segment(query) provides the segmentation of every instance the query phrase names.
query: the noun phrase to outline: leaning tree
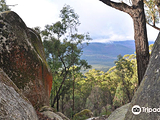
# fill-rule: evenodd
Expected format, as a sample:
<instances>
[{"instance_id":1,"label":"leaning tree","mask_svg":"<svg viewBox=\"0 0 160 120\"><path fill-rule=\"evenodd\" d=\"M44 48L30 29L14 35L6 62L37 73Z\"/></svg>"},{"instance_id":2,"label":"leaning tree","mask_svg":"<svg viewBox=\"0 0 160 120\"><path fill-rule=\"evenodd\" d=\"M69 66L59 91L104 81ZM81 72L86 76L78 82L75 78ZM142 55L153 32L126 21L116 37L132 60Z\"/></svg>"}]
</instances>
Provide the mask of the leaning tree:
<instances>
[{"instance_id":1,"label":"leaning tree","mask_svg":"<svg viewBox=\"0 0 160 120\"><path fill-rule=\"evenodd\" d=\"M142 0L131 0L131 5L129 5L123 2L124 1L119 2L115 2L111 0L99 0L102 2L107 5L111 7L119 10L124 12L128 14L132 17L134 25L134 35L136 50L137 65L138 77L139 85L142 80L146 70L149 60L149 53L148 42L146 26L146 22L144 8L144 1Z\"/></svg>"}]
</instances>

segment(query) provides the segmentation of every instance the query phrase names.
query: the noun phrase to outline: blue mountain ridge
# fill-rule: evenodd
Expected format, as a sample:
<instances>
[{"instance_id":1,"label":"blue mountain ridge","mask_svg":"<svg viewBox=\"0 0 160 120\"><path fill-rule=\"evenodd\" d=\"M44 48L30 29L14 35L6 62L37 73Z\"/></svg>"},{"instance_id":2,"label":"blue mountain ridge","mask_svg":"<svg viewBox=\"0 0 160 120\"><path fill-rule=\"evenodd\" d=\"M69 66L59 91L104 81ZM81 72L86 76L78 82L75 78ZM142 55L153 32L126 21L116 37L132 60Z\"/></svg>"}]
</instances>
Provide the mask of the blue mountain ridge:
<instances>
[{"instance_id":1,"label":"blue mountain ridge","mask_svg":"<svg viewBox=\"0 0 160 120\"><path fill-rule=\"evenodd\" d=\"M123 55L130 54L134 54L135 50L135 44L134 40L128 40L124 41L116 41L104 43L91 43L83 49L83 56L82 54L81 58L87 60L87 61L91 66L92 64L92 68L104 71L106 71L110 68L114 66L114 61L117 60L117 56L120 55L125 56ZM153 44L155 42L153 41L149 41L149 44Z\"/></svg>"}]
</instances>

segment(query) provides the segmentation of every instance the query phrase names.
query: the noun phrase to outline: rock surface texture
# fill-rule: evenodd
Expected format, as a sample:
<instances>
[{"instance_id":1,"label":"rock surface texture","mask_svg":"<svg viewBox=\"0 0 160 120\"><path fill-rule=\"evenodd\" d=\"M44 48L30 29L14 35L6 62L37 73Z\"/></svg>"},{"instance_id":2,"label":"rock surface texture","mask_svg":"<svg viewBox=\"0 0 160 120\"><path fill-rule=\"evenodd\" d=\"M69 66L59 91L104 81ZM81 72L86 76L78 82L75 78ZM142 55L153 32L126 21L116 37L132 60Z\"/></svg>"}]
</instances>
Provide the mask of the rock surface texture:
<instances>
[{"instance_id":1,"label":"rock surface texture","mask_svg":"<svg viewBox=\"0 0 160 120\"><path fill-rule=\"evenodd\" d=\"M125 117L125 120L160 120L160 34L159 34L156 41L155 41L151 55L149 64L145 74L141 83L137 91L132 100L127 113ZM137 114L139 115L134 115L131 110L134 105L139 105L141 109L141 113ZM156 108L153 110L156 112L149 112L149 108L150 110L150 111L154 109L152 108ZM144 110L142 109L147 108ZM159 112L156 111L158 110ZM147 109L148 107L148 111ZM159 107L159 111L158 109ZM145 108L142 108L143 107Z\"/></svg>"},{"instance_id":2,"label":"rock surface texture","mask_svg":"<svg viewBox=\"0 0 160 120\"><path fill-rule=\"evenodd\" d=\"M0 67L9 77L16 85L28 99L36 109L40 108L40 107L45 105L49 105L49 98L52 85L52 75L48 66L46 62L44 51L44 50L40 36L33 30L28 28L23 21L15 12L9 11L7 12L0 13Z\"/></svg>"},{"instance_id":3,"label":"rock surface texture","mask_svg":"<svg viewBox=\"0 0 160 120\"><path fill-rule=\"evenodd\" d=\"M46 116L47 116L47 117L52 119L55 120L63 120L60 116L53 112L49 111L45 111L41 113Z\"/></svg>"},{"instance_id":4,"label":"rock surface texture","mask_svg":"<svg viewBox=\"0 0 160 120\"><path fill-rule=\"evenodd\" d=\"M42 119L40 118L44 118L44 120L71 120L65 116L65 115L60 112L57 112L54 110L55 109L48 106L44 106L41 108L40 109L38 113L38 116L40 120Z\"/></svg>"},{"instance_id":5,"label":"rock surface texture","mask_svg":"<svg viewBox=\"0 0 160 120\"><path fill-rule=\"evenodd\" d=\"M1 68L0 70L0 120L38 120L37 115L34 109L31 104L27 99L20 91L17 87L10 79Z\"/></svg>"},{"instance_id":6,"label":"rock surface texture","mask_svg":"<svg viewBox=\"0 0 160 120\"><path fill-rule=\"evenodd\" d=\"M118 108L114 111L113 111L109 117L108 116L107 120L124 120L125 116L125 115L127 112L128 108L130 104L129 102L128 104L124 105L119 108Z\"/></svg>"}]
</instances>

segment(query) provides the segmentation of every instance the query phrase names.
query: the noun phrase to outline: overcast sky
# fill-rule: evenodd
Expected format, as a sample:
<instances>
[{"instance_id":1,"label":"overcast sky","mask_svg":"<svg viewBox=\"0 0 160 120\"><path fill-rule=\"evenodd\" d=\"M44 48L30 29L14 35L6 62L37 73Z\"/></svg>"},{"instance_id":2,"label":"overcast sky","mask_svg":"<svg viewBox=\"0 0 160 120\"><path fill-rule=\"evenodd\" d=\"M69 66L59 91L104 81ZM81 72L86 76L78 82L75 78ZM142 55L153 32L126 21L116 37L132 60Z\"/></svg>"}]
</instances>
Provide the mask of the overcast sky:
<instances>
[{"instance_id":1,"label":"overcast sky","mask_svg":"<svg viewBox=\"0 0 160 120\"><path fill-rule=\"evenodd\" d=\"M10 5L18 4L17 6L13 7L11 7L12 10L19 14L20 18L21 17L28 27L34 27L39 26L43 29L46 24L51 24L57 22L59 19L60 10L62 9L65 4L70 5L80 17L79 19L81 23L79 30L80 33L84 33L89 32L92 39L97 42L119 41L120 40L134 40L134 34L133 23L131 17L127 14L109 7L102 3L98 0L6 0L7 4ZM152 28L147 25L147 27L148 37L150 41L154 41L155 40L157 36L159 31L156 30Z\"/></svg>"}]
</instances>

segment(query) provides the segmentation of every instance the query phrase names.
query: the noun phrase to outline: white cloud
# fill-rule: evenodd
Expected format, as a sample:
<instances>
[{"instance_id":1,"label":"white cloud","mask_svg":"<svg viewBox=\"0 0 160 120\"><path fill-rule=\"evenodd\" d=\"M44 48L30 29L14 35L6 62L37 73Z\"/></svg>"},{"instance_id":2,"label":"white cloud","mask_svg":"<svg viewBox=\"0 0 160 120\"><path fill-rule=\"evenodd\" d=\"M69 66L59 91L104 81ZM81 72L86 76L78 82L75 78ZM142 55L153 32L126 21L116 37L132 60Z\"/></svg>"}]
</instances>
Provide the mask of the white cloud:
<instances>
[{"instance_id":1,"label":"white cloud","mask_svg":"<svg viewBox=\"0 0 160 120\"><path fill-rule=\"evenodd\" d=\"M58 14L59 14L57 10L57 7L51 2L47 0L28 0L24 1L20 0L7 0L7 4L11 5L18 4L17 6L13 7L12 6L12 10L19 14L22 19L23 19L27 26L32 27L41 26L45 26L46 24L50 24L57 21L58 19Z\"/></svg>"},{"instance_id":2,"label":"white cloud","mask_svg":"<svg viewBox=\"0 0 160 120\"><path fill-rule=\"evenodd\" d=\"M82 33L89 32L92 38L96 40L103 41L133 40L134 38L134 32L133 23L131 17L127 14L107 6L98 0L28 0L24 1L20 0L7 0L7 4L19 4L11 9L18 13L27 25L27 26L32 27L39 26L43 27L47 24L55 23L55 22L59 20L59 17L60 11L64 5L65 4L70 5L80 17L80 20L81 24L79 28L79 32ZM154 40L157 36L158 31L157 31L150 27L146 27L148 28L148 36L149 40Z\"/></svg>"}]
</instances>

